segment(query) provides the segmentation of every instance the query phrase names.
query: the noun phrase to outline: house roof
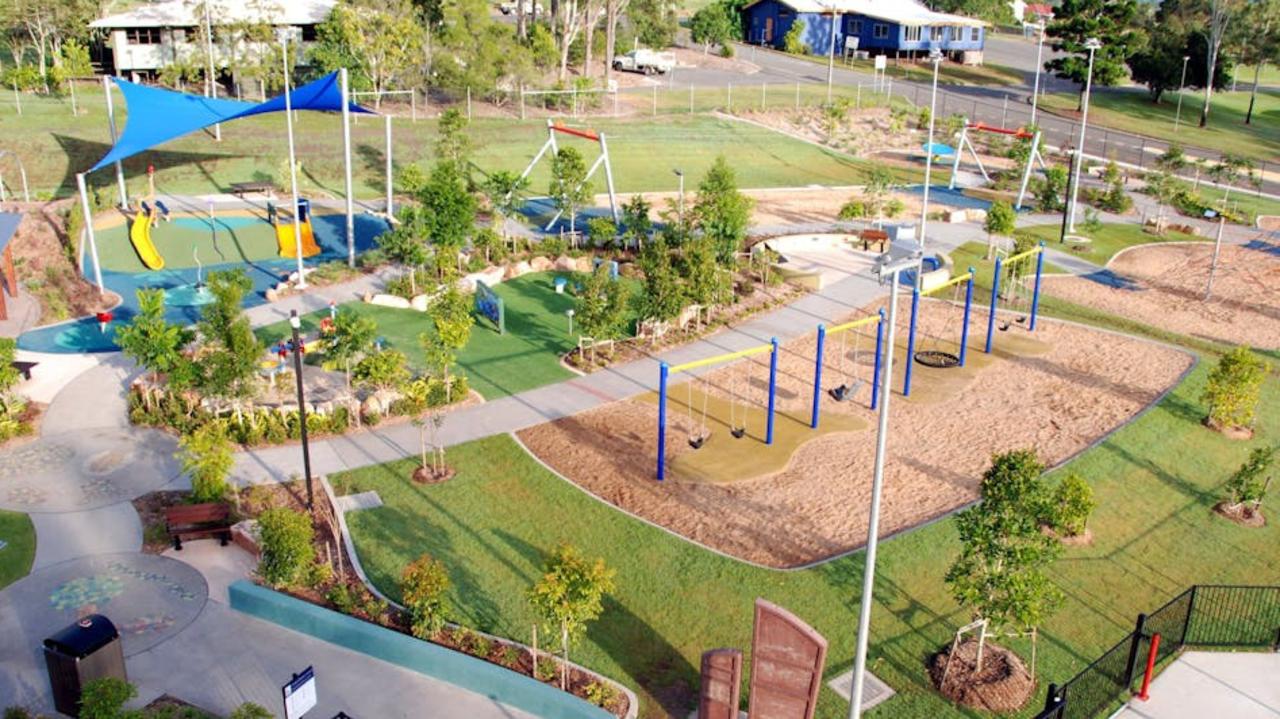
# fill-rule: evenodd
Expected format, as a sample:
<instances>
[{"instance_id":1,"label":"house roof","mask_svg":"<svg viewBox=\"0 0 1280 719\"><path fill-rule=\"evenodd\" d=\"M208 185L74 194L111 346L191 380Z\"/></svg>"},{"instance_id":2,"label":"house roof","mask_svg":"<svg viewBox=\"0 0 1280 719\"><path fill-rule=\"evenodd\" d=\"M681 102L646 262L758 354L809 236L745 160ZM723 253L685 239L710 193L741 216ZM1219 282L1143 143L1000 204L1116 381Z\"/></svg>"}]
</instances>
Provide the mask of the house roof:
<instances>
[{"instance_id":1,"label":"house roof","mask_svg":"<svg viewBox=\"0 0 1280 719\"><path fill-rule=\"evenodd\" d=\"M956 25L982 27L990 24L978 19L949 13L934 12L915 0L776 0L800 13L827 13L833 10L841 14L861 15L897 23L906 26ZM767 0L755 0L746 6L745 10Z\"/></svg>"},{"instance_id":2,"label":"house roof","mask_svg":"<svg viewBox=\"0 0 1280 719\"><path fill-rule=\"evenodd\" d=\"M254 21L267 20L276 25L308 25L322 22L338 0L270 0L262 3L246 2L239 0L209 0L212 24L227 24L242 21ZM203 24L203 12L197 17L198 3L187 0L165 0L140 5L130 10L94 21L89 25L94 28L189 27Z\"/></svg>"},{"instance_id":3,"label":"house roof","mask_svg":"<svg viewBox=\"0 0 1280 719\"><path fill-rule=\"evenodd\" d=\"M1054 10L1052 6L1048 4L1034 3L1028 3L1025 7L1026 11L1037 15L1046 16L1054 16Z\"/></svg>"}]
</instances>

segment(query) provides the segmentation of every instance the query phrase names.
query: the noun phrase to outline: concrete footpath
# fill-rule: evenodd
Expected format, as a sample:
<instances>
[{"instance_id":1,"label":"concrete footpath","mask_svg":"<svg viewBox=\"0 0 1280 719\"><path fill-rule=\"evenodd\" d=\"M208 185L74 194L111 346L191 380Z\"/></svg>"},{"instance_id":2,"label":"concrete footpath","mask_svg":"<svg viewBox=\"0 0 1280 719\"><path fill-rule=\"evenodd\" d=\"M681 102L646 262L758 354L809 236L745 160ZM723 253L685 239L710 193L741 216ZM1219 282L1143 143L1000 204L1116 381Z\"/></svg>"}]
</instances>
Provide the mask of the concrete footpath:
<instances>
[{"instance_id":1,"label":"concrete footpath","mask_svg":"<svg viewBox=\"0 0 1280 719\"><path fill-rule=\"evenodd\" d=\"M1161 672L1152 682L1147 702L1136 698L1115 715L1115 719L1275 719L1280 718L1280 652L1209 652L1191 651L1185 653Z\"/></svg>"}]
</instances>

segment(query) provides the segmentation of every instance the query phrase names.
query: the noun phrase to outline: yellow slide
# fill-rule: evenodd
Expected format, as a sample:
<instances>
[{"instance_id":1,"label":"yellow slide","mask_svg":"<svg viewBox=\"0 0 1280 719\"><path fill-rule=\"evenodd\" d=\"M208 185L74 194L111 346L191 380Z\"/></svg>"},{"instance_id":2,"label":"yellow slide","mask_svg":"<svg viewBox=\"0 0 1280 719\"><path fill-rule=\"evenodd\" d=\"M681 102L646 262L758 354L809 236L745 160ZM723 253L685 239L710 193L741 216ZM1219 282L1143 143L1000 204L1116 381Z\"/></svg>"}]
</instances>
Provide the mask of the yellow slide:
<instances>
[{"instance_id":1,"label":"yellow slide","mask_svg":"<svg viewBox=\"0 0 1280 719\"><path fill-rule=\"evenodd\" d=\"M139 209L130 228L130 239L139 257L146 267L152 270L159 270L164 268L165 264L164 258L157 251L152 241L151 236L152 217L148 216L143 210Z\"/></svg>"},{"instance_id":2,"label":"yellow slide","mask_svg":"<svg viewBox=\"0 0 1280 719\"><path fill-rule=\"evenodd\" d=\"M276 227L277 236L279 247L279 256L288 258L297 258L297 253L295 246L295 230L292 222L280 222ZM300 232L302 240L302 257L309 257L320 254L321 250L315 241L311 223L309 219L307 221L300 223Z\"/></svg>"}]
</instances>

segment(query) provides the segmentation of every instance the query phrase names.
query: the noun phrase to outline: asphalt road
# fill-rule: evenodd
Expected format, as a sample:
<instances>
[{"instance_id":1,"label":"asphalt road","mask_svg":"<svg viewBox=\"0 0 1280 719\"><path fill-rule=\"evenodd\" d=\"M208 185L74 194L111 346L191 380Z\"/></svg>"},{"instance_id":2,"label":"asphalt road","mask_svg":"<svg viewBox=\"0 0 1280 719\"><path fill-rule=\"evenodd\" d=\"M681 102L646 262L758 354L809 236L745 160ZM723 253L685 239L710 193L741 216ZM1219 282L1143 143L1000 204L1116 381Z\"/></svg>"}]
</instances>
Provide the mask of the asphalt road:
<instances>
[{"instance_id":1,"label":"asphalt road","mask_svg":"<svg viewBox=\"0 0 1280 719\"><path fill-rule=\"evenodd\" d=\"M937 100L938 117L959 113L972 121L1002 127L1020 127L1031 123L1031 92L1034 80L1036 45L1033 41L1005 35L992 35L987 42L985 61L1024 71L1024 83L1017 86L981 86L939 85ZM760 68L757 72L747 74L734 70L703 68L679 68L661 82L672 87L711 86L757 87L761 84L826 83L827 67L822 64L739 43L736 56ZM1167 149L1168 142L1090 125L1085 138L1085 154L1098 158L1110 158L1142 168L1150 168L1155 159ZM1045 144L1053 148L1074 148L1079 143L1080 127L1078 119L1037 111L1036 122L1043 132ZM928 105L931 89L928 83L894 79L890 92L910 99L915 105ZM870 74L842 67L838 61L833 76L837 85L870 87L874 81ZM1045 74L1041 76L1051 92L1078 91L1078 85ZM1189 156L1216 160L1221 154L1214 150L1183 146ZM1262 191L1280 196L1280 182L1264 181ZM1274 172L1280 169L1280 163L1271 162L1259 169ZM1044 55L1045 61L1054 54L1046 44Z\"/></svg>"}]
</instances>

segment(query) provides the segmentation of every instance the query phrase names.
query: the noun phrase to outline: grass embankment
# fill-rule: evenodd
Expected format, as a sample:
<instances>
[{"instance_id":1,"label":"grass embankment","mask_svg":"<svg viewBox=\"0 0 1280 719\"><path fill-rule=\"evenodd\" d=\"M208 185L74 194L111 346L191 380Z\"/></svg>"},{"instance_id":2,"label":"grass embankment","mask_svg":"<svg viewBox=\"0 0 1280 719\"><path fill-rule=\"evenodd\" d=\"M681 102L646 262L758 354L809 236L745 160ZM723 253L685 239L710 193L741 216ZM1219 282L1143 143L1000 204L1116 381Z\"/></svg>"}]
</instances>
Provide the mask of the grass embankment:
<instances>
[{"instance_id":1,"label":"grass embankment","mask_svg":"<svg viewBox=\"0 0 1280 719\"><path fill-rule=\"evenodd\" d=\"M720 153L733 160L742 187L769 187L861 184L873 166L758 127L695 114L684 116L572 121L574 125L602 130L607 134L615 181L619 192L674 190L672 168L679 167L695 183ZM223 124L221 143L201 131L125 160L126 178L133 198L147 195L147 165L156 167L156 187L159 192L200 194L225 190L233 182L279 178L288 165L284 117L274 114ZM75 174L95 164L109 149L102 92L82 86L76 93L81 114L72 117L68 101L24 96L22 116L15 116L12 95L0 99L0 146L20 147L33 195L69 196L75 193ZM302 194L313 197L343 195L342 128L335 115L302 112L295 127ZM546 120L532 115L528 120L477 117L471 125L476 165L483 171L523 169L546 140ZM384 124L366 119L352 127L353 171L357 196L381 197L385 187ZM395 164L433 162L436 120L396 118L393 129ZM688 108L687 91L671 91L659 111L677 113ZM114 190L114 175L108 168L87 178L110 199ZM549 182L549 163L543 162L532 176L532 192L544 192ZM726 94L723 87L697 100L699 113L724 106L714 93ZM802 103L815 104L826 98L814 86L804 85ZM582 148L590 161L596 157L596 147L584 139L567 141ZM127 122L128 108L117 93L115 106L121 127ZM773 101L793 104L795 87L788 85ZM741 152L751 147L750 158Z\"/></svg>"},{"instance_id":2,"label":"grass embankment","mask_svg":"<svg viewBox=\"0 0 1280 719\"><path fill-rule=\"evenodd\" d=\"M1107 127L1190 146L1238 154L1257 160L1280 156L1280 88L1259 88L1252 123L1243 124L1249 100L1247 85L1235 92L1214 92L1208 128L1198 127L1204 94L1188 91L1184 94L1180 125L1175 132L1174 124L1177 111L1177 93L1166 93L1159 104L1153 103L1145 89L1135 87L1097 90L1093 93L1089 110L1090 127ZM1042 107L1074 116L1079 98L1075 93L1050 94L1042 100Z\"/></svg>"},{"instance_id":3,"label":"grass embankment","mask_svg":"<svg viewBox=\"0 0 1280 719\"><path fill-rule=\"evenodd\" d=\"M477 319L468 345L459 353L458 363L472 388L489 400L513 394L576 376L560 364L561 355L576 347L576 335L569 335L566 311L576 306L573 294L556 294L551 280L559 273L546 272L530 274L500 283L493 288L504 301L506 334L500 334L488 319ZM345 304L341 308L374 319L386 346L405 352L415 370L423 369L423 354L418 339L421 333L434 331L428 316L420 312L353 302ZM273 343L289 334L287 321L259 328L256 332L266 342ZM329 313L325 310L303 316L303 333L317 333L320 320ZM623 277L622 281L635 290L635 281Z\"/></svg>"},{"instance_id":4,"label":"grass embankment","mask_svg":"<svg viewBox=\"0 0 1280 719\"><path fill-rule=\"evenodd\" d=\"M578 661L621 679L641 691L644 716L685 712L678 699L692 696L701 651L720 646L750 647L752 601L759 596L789 607L830 639L827 679L850 668L863 559L860 554L799 572L762 570L711 553L615 511L547 472L508 437L499 436L449 449L449 462L460 470L457 477L444 485L422 486L408 482L411 460L338 475L339 492L377 490L386 506L349 515L360 558L376 584L395 598L400 568L423 551L444 560L455 580L450 598L462 623L511 637L527 638L534 618L524 597L526 589L537 578L542 554L563 540L573 542L618 569L618 591L576 652ZM1067 466L1090 480L1100 505L1091 523L1094 545L1068 549L1054 568L1054 581L1066 594L1066 603L1042 629L1038 652L1039 685L1066 680L1129 629L1137 612L1151 609L1192 583L1274 583L1280 580L1280 529L1275 521L1262 529L1244 529L1211 514L1226 474L1280 426L1280 381L1271 378L1265 387L1257 441L1231 442L1203 428L1199 399L1208 369L1203 366L1155 408ZM895 717L965 716L930 690L924 672L924 658L945 644L968 617L948 596L942 577L957 550L953 523L945 520L892 539L881 547L869 666L900 693L875 713ZM845 708L832 690L822 689L819 716L841 717ZM1009 642L1026 653L1026 642ZM1035 700L1020 715L1031 715Z\"/></svg>"},{"instance_id":5,"label":"grass embankment","mask_svg":"<svg viewBox=\"0 0 1280 719\"><path fill-rule=\"evenodd\" d=\"M36 545L36 538L32 522L26 514L0 510L0 538L6 545L0 549L0 590L27 575L32 567Z\"/></svg>"},{"instance_id":6,"label":"grass embankment","mask_svg":"<svg viewBox=\"0 0 1280 719\"><path fill-rule=\"evenodd\" d=\"M1207 238L1172 231L1159 235L1145 232L1139 225L1124 223L1107 223L1098 232L1088 232L1077 226L1076 235L1088 237L1092 242L1077 248L1059 243L1061 226L1056 224L1031 226L1017 229L1019 234L1027 234L1045 242L1047 248L1061 249L1099 266L1105 266L1115 254L1126 248L1149 243L1184 241L1203 241ZM1176 217L1171 215L1171 220L1176 221Z\"/></svg>"}]
</instances>

